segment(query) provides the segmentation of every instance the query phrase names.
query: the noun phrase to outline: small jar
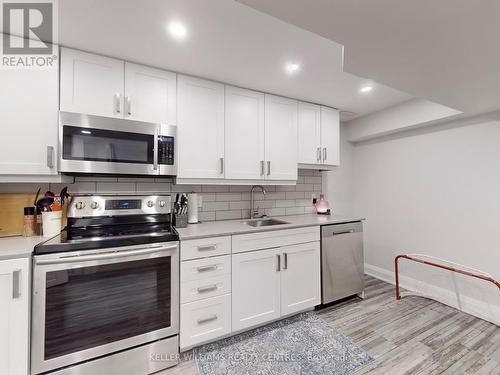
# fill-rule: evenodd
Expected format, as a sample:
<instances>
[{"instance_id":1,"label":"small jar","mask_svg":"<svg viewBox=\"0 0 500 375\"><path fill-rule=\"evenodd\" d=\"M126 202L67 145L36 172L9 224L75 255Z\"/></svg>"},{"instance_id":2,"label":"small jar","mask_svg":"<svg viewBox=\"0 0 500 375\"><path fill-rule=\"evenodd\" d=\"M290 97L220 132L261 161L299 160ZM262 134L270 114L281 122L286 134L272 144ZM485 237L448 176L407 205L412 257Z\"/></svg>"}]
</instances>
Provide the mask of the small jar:
<instances>
[{"instance_id":1,"label":"small jar","mask_svg":"<svg viewBox=\"0 0 500 375\"><path fill-rule=\"evenodd\" d=\"M25 207L24 210L24 228L23 235L26 237L30 237L35 235L36 224L35 207Z\"/></svg>"},{"instance_id":2,"label":"small jar","mask_svg":"<svg viewBox=\"0 0 500 375\"><path fill-rule=\"evenodd\" d=\"M41 236L43 235L42 213L38 207L37 206L36 213L36 218L35 229L36 235Z\"/></svg>"}]
</instances>

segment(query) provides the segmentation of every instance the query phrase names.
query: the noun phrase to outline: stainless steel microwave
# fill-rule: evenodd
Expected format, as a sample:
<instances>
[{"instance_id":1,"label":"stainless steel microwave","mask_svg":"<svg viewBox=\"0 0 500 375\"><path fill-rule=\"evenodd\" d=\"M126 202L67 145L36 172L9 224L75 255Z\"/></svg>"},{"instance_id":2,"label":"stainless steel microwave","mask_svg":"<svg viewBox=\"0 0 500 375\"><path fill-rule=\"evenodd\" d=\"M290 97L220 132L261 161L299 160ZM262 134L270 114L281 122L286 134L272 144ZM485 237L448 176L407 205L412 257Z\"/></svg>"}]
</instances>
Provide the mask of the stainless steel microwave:
<instances>
[{"instance_id":1,"label":"stainless steel microwave","mask_svg":"<svg viewBox=\"0 0 500 375\"><path fill-rule=\"evenodd\" d=\"M167 125L112 118L65 112L59 112L59 172L74 174L121 174L144 175L164 175L175 176L177 171L176 164L176 127Z\"/></svg>"}]
</instances>

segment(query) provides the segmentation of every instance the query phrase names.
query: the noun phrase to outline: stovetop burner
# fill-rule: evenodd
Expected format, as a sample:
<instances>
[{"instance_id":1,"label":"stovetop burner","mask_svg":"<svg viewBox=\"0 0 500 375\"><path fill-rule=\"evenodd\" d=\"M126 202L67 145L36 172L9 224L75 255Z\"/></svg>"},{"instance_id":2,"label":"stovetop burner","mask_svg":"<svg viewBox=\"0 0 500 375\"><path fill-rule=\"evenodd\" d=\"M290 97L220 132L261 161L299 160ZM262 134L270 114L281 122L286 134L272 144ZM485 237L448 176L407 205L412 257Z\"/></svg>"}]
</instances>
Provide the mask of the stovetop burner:
<instances>
[{"instance_id":1,"label":"stovetop burner","mask_svg":"<svg viewBox=\"0 0 500 375\"><path fill-rule=\"evenodd\" d=\"M61 252L133 245L157 242L179 241L178 235L171 224L170 201L170 196L110 196L106 197L88 196L76 196L72 201L68 210L68 225L59 235L35 247L35 254L43 254ZM135 202L133 209L129 209L131 201ZM120 208L116 207L126 207L126 209Z\"/></svg>"}]
</instances>

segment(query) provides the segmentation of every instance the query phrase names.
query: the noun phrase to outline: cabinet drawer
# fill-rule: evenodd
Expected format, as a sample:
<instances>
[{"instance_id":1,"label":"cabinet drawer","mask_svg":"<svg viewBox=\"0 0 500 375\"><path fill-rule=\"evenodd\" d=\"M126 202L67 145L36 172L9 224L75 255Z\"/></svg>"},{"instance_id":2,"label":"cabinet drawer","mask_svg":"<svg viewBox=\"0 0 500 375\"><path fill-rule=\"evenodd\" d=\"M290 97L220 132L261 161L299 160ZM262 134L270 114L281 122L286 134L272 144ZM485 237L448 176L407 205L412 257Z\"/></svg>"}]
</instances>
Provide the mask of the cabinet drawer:
<instances>
[{"instance_id":1,"label":"cabinet drawer","mask_svg":"<svg viewBox=\"0 0 500 375\"><path fill-rule=\"evenodd\" d=\"M232 239L232 252L235 253L269 248L286 246L296 244L316 241L320 240L320 226L310 226L312 227L307 227L291 229L261 232L238 235L234 235Z\"/></svg>"},{"instance_id":2,"label":"cabinet drawer","mask_svg":"<svg viewBox=\"0 0 500 375\"><path fill-rule=\"evenodd\" d=\"M231 273L231 262L230 255L224 255L226 256L221 256L181 262L181 283L205 279L217 276L220 276Z\"/></svg>"},{"instance_id":3,"label":"cabinet drawer","mask_svg":"<svg viewBox=\"0 0 500 375\"><path fill-rule=\"evenodd\" d=\"M224 295L189 303L181 304L180 319L180 345L181 349L187 349L207 341L212 340L225 335L231 332L231 294Z\"/></svg>"},{"instance_id":4,"label":"cabinet drawer","mask_svg":"<svg viewBox=\"0 0 500 375\"><path fill-rule=\"evenodd\" d=\"M191 240L181 241L181 260L185 260L201 258L212 256L223 255L231 253L231 236L222 236L220 237L215 237Z\"/></svg>"},{"instance_id":5,"label":"cabinet drawer","mask_svg":"<svg viewBox=\"0 0 500 375\"><path fill-rule=\"evenodd\" d=\"M181 303L185 303L229 293L231 292L231 274L227 274L208 278L181 283Z\"/></svg>"}]
</instances>

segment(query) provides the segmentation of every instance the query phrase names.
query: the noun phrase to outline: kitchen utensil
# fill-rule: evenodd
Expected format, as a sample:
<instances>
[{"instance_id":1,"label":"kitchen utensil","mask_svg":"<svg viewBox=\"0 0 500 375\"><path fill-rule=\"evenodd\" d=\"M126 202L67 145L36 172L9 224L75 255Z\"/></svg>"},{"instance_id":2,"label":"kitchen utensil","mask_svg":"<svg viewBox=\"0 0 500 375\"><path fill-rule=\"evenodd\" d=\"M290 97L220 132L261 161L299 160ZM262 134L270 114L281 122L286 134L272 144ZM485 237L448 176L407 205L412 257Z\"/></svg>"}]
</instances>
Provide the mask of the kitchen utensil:
<instances>
[{"instance_id":1,"label":"kitchen utensil","mask_svg":"<svg viewBox=\"0 0 500 375\"><path fill-rule=\"evenodd\" d=\"M34 204L35 207L37 204L38 199L41 189L40 187L39 187L35 197Z\"/></svg>"}]
</instances>

